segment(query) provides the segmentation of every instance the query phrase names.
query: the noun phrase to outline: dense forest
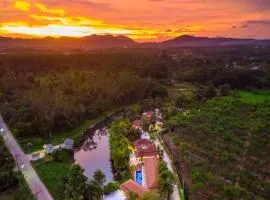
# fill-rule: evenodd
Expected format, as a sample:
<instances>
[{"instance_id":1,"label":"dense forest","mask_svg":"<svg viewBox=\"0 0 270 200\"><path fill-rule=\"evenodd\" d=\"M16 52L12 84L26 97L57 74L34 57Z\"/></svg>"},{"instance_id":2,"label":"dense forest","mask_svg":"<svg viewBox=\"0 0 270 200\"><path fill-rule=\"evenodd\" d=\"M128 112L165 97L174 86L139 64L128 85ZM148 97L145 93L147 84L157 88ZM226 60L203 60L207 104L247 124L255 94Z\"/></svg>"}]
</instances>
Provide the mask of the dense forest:
<instances>
[{"instance_id":1,"label":"dense forest","mask_svg":"<svg viewBox=\"0 0 270 200\"><path fill-rule=\"evenodd\" d=\"M128 63L132 63L132 57L121 55L111 56L103 55L76 55L72 56L40 55L20 55L9 57L1 58L1 70L0 91L1 113L10 126L15 130L18 137L23 137L37 135L45 137L73 128L81 121L97 117L103 112L119 106L126 105L145 98L149 96L153 98L166 96L166 89L149 76L142 77L125 65L126 61L130 59Z\"/></svg>"}]
</instances>

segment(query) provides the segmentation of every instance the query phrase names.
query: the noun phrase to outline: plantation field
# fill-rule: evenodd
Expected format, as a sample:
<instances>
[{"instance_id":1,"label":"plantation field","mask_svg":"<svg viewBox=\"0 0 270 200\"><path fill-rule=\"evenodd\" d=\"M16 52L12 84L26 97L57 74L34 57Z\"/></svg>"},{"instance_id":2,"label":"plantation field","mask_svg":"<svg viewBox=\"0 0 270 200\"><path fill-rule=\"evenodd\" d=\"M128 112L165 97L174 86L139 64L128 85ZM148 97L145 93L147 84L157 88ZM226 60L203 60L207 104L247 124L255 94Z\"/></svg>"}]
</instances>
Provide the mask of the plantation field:
<instances>
[{"instance_id":1,"label":"plantation field","mask_svg":"<svg viewBox=\"0 0 270 200\"><path fill-rule=\"evenodd\" d=\"M238 97L217 97L191 109L186 113L179 113L171 117L167 122L171 127L174 127L173 138L174 142L183 155L186 165L191 173L192 184L191 193L191 199L255 199L267 199L270 195L270 176L269 171L270 155L270 100L270 94L266 92L254 93L241 91Z\"/></svg>"}]
</instances>

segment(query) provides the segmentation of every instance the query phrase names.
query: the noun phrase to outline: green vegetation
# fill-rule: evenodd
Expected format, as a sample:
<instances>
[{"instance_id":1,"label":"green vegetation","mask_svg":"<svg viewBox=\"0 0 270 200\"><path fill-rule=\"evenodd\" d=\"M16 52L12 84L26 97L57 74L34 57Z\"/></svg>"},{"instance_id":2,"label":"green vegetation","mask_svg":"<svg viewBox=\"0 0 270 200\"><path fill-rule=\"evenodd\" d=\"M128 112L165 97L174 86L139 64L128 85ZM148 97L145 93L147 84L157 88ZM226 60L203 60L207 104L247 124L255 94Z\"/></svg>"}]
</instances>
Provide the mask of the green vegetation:
<instances>
[{"instance_id":1,"label":"green vegetation","mask_svg":"<svg viewBox=\"0 0 270 200\"><path fill-rule=\"evenodd\" d=\"M129 148L129 142L127 138L125 136L126 133L130 131L131 127L131 122L127 119L121 119L112 123L109 130L110 132L110 147L111 157L113 168L113 170L115 178L121 182L123 182L129 179L130 178L129 159L129 155L131 152Z\"/></svg>"},{"instance_id":2,"label":"green vegetation","mask_svg":"<svg viewBox=\"0 0 270 200\"><path fill-rule=\"evenodd\" d=\"M88 189L87 182L87 177L85 177L83 173L85 171L78 165L73 165L71 169L63 181L64 189L64 198L62 199L69 200L80 200L87 199L84 197L86 197L88 192L87 189Z\"/></svg>"},{"instance_id":3,"label":"green vegetation","mask_svg":"<svg viewBox=\"0 0 270 200\"><path fill-rule=\"evenodd\" d=\"M150 56L143 56L139 60L137 55L90 54L74 55L55 55L45 54L43 55L12 55L0 56L0 111L6 121L13 131L14 135L21 141L24 150L28 151L28 146L33 150L39 149L44 142L57 143L63 142L63 139L70 136L76 139L80 136L81 132L75 131L74 136L72 131L81 125L83 128L87 125L92 124L91 120L95 119L113 109L139 101L147 97L153 98L162 97L167 95L166 89L150 76L146 75L151 73L146 71L144 75L137 73L133 65L138 66L143 63L143 68L140 72L150 68L152 60ZM157 64L161 63L158 67L166 70L162 59L156 59ZM164 76L159 72L155 72L156 76Z\"/></svg>"},{"instance_id":4,"label":"green vegetation","mask_svg":"<svg viewBox=\"0 0 270 200\"><path fill-rule=\"evenodd\" d=\"M218 97L207 101L201 105L194 106L186 112L179 112L175 113L167 120L167 124L174 130L172 133L174 141L183 156L186 165L186 171L190 171L190 179L192 180L191 199L253 199L252 195L262 199L267 199L268 186L267 177L267 165L270 161L268 156L270 147L269 141L270 121L269 115L270 111L270 103L264 100L270 99L270 94L265 92L259 93L245 92L241 91L238 95L227 97Z\"/></svg>"},{"instance_id":5,"label":"green vegetation","mask_svg":"<svg viewBox=\"0 0 270 200\"><path fill-rule=\"evenodd\" d=\"M170 199L170 196L173 192L173 185L175 182L175 178L172 172L170 171L169 170L166 163L165 163L162 159L159 164L158 173L159 171L159 179L160 193L162 197L168 200Z\"/></svg>"},{"instance_id":6,"label":"green vegetation","mask_svg":"<svg viewBox=\"0 0 270 200\"><path fill-rule=\"evenodd\" d=\"M241 91L240 90L239 95L241 99L241 100L247 103L263 103L265 101L270 101L270 91L266 90L267 91L254 91L256 92Z\"/></svg>"},{"instance_id":7,"label":"green vegetation","mask_svg":"<svg viewBox=\"0 0 270 200\"><path fill-rule=\"evenodd\" d=\"M42 160L37 161L33 163L33 165L39 176L46 186L50 192L56 200L62 200L64 199L64 195L63 190L64 192L63 183L63 179L69 172L71 167L72 161L71 159L73 158L72 153L66 150L63 150L55 152L54 151L53 155L49 155Z\"/></svg>"},{"instance_id":8,"label":"green vegetation","mask_svg":"<svg viewBox=\"0 0 270 200\"><path fill-rule=\"evenodd\" d=\"M22 146L25 152L39 150L44 143L58 144L63 142L66 137L79 141L84 130L101 119L110 111L131 105L123 116L132 120L137 119L141 111L163 106L168 128L173 131L173 138L178 150L182 152L191 180L193 184L190 190L193 199L235 199L239 198L248 199L254 194L259 198L267 198L269 193L269 185L265 162L269 162L267 155L269 147L269 115L270 59L269 48L237 47L228 47L210 48L171 49L167 51L145 49L126 51L106 51L65 55L61 54L20 54L0 55L0 112L3 117ZM128 162L129 151L128 146L130 142L135 141L139 134L130 128L130 120L120 120L113 123L110 129L110 144L115 178L121 182L130 177ZM70 161L66 160L58 162L66 156L54 155L54 159L40 161L34 164L42 179L56 198L63 199L64 190L61 178L70 170ZM110 190L116 188L111 185L106 189ZM148 125L144 124L146 130Z\"/></svg>"},{"instance_id":9,"label":"green vegetation","mask_svg":"<svg viewBox=\"0 0 270 200\"><path fill-rule=\"evenodd\" d=\"M15 163L13 158L10 154L7 149L4 145L4 142L1 136L0 137L0 192L11 188L13 187L17 188L16 187L18 183L17 176L13 169L15 167Z\"/></svg>"},{"instance_id":10,"label":"green vegetation","mask_svg":"<svg viewBox=\"0 0 270 200\"><path fill-rule=\"evenodd\" d=\"M116 191L120 188L120 184L118 182L114 182L112 183L108 183L104 188L104 194L108 194L112 193Z\"/></svg>"},{"instance_id":11,"label":"green vegetation","mask_svg":"<svg viewBox=\"0 0 270 200\"><path fill-rule=\"evenodd\" d=\"M161 200L161 198L159 194L160 193L158 193L154 191L148 191L150 192L146 192L140 199L141 200Z\"/></svg>"},{"instance_id":12,"label":"green vegetation","mask_svg":"<svg viewBox=\"0 0 270 200\"><path fill-rule=\"evenodd\" d=\"M18 187L19 192L16 197L16 199L27 200L35 200L37 199L32 193L27 184L23 175L19 173L18 176L19 189Z\"/></svg>"},{"instance_id":13,"label":"green vegetation","mask_svg":"<svg viewBox=\"0 0 270 200\"><path fill-rule=\"evenodd\" d=\"M87 179L84 174L84 170L78 165L73 165L66 176L63 178L64 198L62 199L69 200L100 200L103 195L104 194L108 194L115 191L119 188L119 184L115 182L104 185L105 181L106 183L106 178L102 171L98 170L94 172L93 178L89 182Z\"/></svg>"}]
</instances>

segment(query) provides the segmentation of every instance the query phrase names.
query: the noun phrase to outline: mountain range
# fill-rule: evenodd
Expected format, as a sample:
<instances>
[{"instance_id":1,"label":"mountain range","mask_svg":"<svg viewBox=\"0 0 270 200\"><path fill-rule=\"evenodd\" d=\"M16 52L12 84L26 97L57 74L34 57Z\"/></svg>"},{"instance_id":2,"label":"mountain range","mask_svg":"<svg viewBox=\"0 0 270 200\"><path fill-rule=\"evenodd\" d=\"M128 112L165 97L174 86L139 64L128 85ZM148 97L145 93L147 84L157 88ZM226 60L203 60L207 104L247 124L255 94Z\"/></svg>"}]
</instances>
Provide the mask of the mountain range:
<instances>
[{"instance_id":1,"label":"mountain range","mask_svg":"<svg viewBox=\"0 0 270 200\"><path fill-rule=\"evenodd\" d=\"M217 46L233 46L256 45L270 45L270 40L243 39L227 38L220 38L198 37L187 35L180 36L166 41L161 42L147 43L138 43L131 39L125 36L101 35L92 35L87 37L75 38L69 37L53 38L51 37L30 39L14 38L4 37L0 37L0 49L30 48L44 49L51 48L66 49L64 48L73 49L83 49L116 48L138 48L136 47L145 48L158 48L181 47L194 47Z\"/></svg>"}]
</instances>

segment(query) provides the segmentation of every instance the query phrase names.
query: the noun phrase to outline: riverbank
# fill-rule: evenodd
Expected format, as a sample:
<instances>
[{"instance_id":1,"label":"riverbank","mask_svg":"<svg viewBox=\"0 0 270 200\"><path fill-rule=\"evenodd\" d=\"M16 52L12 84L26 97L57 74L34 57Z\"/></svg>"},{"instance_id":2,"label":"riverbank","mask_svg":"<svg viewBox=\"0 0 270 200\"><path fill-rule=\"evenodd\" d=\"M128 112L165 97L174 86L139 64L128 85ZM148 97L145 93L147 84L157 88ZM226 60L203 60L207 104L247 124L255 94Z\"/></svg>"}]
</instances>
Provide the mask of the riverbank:
<instances>
[{"instance_id":1,"label":"riverbank","mask_svg":"<svg viewBox=\"0 0 270 200\"><path fill-rule=\"evenodd\" d=\"M97 160L99 157L102 162L104 158L103 153L98 151L97 147L94 147L93 142L95 140L99 140L104 142L99 136L95 137L96 130L98 130L112 121L114 117L118 115L121 111L121 109L113 111L108 112L94 120L90 120L73 130L65 134L58 137L53 138L52 142L58 142L62 138L68 137L74 140L76 144L76 148L74 150L74 154L70 157L64 153L66 151L60 151L60 160L54 158L54 156L48 156L38 161L32 163L39 176L53 196L55 200L60 200L64 199L62 188L63 184L62 183L63 178L67 175L73 163L79 164L85 171L85 175L90 179L92 175L95 170L104 168L104 162L99 165ZM107 147L108 149L106 161L108 170L104 171L106 178L108 182L113 181L113 176L109 174L110 172L110 159L109 145L107 140ZM92 166L94 162L96 168ZM100 155L103 155L101 158Z\"/></svg>"},{"instance_id":2,"label":"riverbank","mask_svg":"<svg viewBox=\"0 0 270 200\"><path fill-rule=\"evenodd\" d=\"M69 138L75 141L75 144L80 143L84 139L85 133L89 130L94 128L99 124L105 121L109 118L115 113L122 109L120 108L116 108L104 113L98 117L94 119L85 120L85 121L75 128L65 132L53 135L52 136L51 138L44 139L40 137L20 138L16 138L23 151L27 154L38 151L42 150L44 144L50 144L57 145L63 143L66 138Z\"/></svg>"}]
</instances>

